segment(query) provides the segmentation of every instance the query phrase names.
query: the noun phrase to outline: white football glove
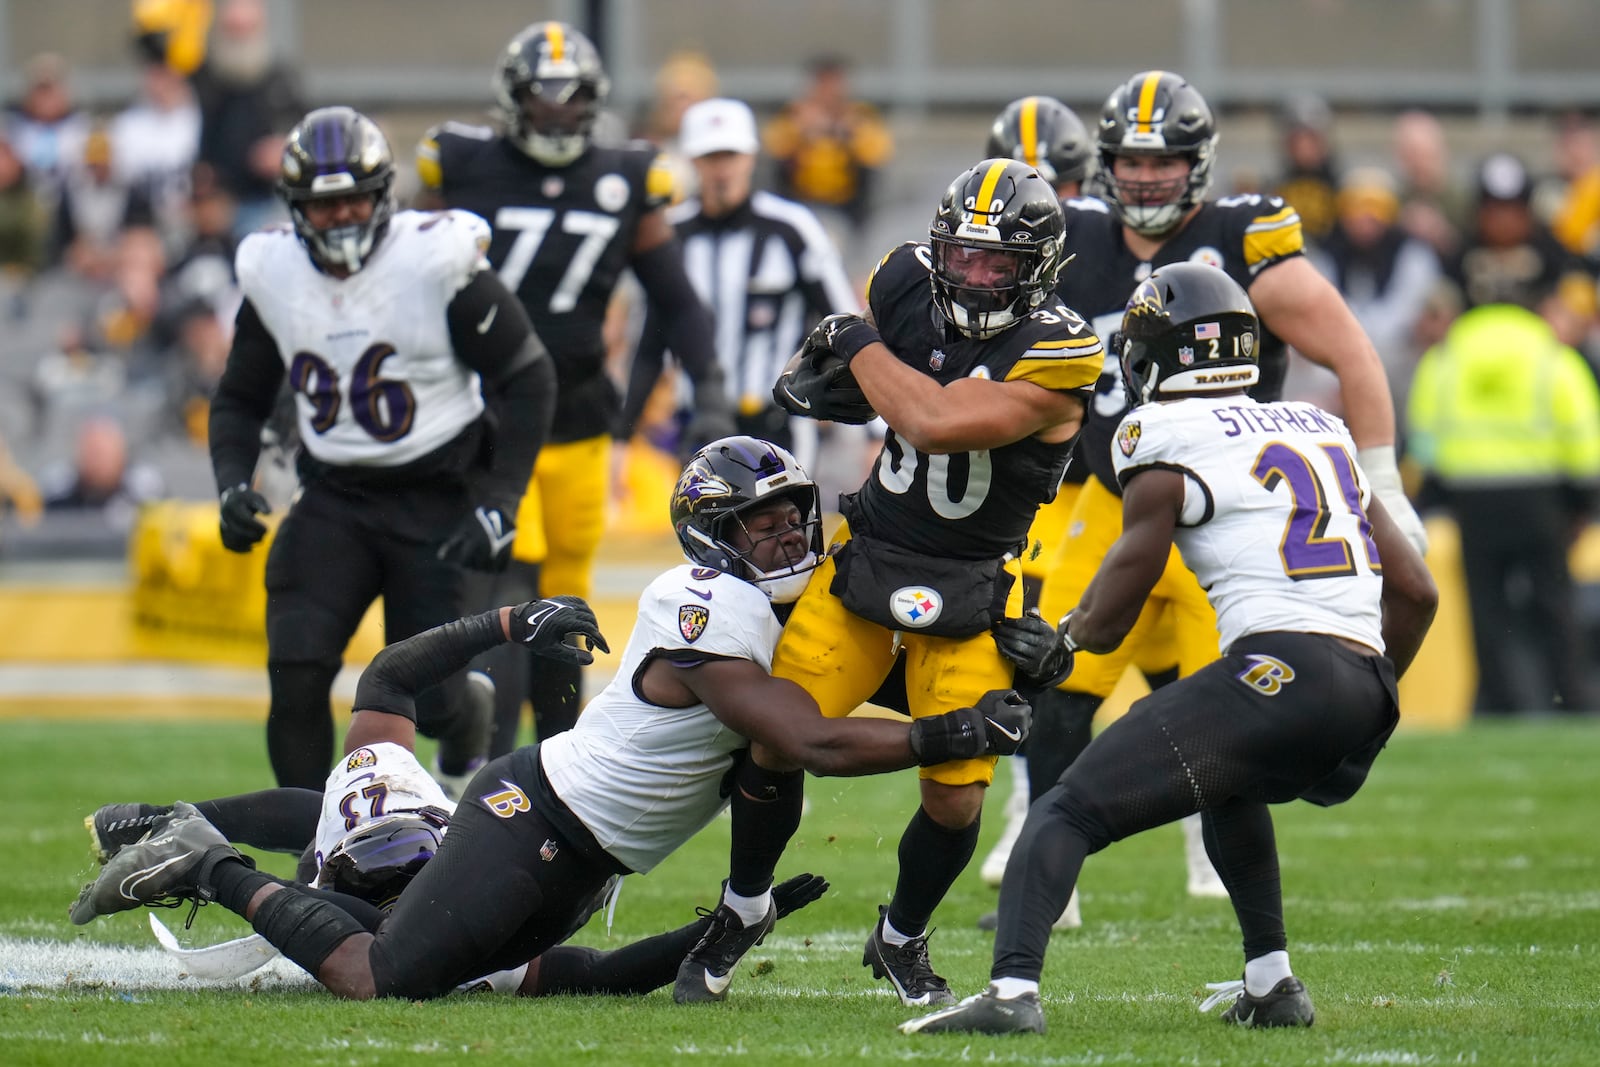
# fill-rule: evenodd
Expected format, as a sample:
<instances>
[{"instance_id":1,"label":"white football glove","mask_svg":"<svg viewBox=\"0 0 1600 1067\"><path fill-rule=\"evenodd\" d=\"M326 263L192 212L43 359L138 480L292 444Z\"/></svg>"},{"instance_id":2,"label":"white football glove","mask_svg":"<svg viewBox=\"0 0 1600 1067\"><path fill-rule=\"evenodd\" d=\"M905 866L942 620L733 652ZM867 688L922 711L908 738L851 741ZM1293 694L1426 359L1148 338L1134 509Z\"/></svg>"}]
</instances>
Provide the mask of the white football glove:
<instances>
[{"instance_id":1,"label":"white football glove","mask_svg":"<svg viewBox=\"0 0 1600 1067\"><path fill-rule=\"evenodd\" d=\"M1357 458L1374 494L1405 537L1424 557L1428 547L1428 538L1424 525L1404 491L1396 463L1393 445L1369 447L1358 451Z\"/></svg>"}]
</instances>

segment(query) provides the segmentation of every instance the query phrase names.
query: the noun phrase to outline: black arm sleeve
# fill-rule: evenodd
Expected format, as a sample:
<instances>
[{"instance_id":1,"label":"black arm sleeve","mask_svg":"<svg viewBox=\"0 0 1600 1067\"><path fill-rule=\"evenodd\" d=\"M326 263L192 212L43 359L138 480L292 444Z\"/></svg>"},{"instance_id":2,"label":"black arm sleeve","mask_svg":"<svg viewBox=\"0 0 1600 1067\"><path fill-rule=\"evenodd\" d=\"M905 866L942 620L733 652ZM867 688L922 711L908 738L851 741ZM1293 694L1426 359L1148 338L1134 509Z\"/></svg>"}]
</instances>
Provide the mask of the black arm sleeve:
<instances>
[{"instance_id":1,"label":"black arm sleeve","mask_svg":"<svg viewBox=\"0 0 1600 1067\"><path fill-rule=\"evenodd\" d=\"M477 488L484 501L512 514L526 489L537 455L549 435L557 397L554 364L530 324L523 306L492 271L483 270L459 291L446 312L456 357L479 373L493 431L489 464Z\"/></svg>"},{"instance_id":2,"label":"black arm sleeve","mask_svg":"<svg viewBox=\"0 0 1600 1067\"><path fill-rule=\"evenodd\" d=\"M399 715L416 722L415 696L423 690L442 681L466 666L473 657L506 641L497 608L445 624L389 645L382 649L363 672L358 682L353 708L357 711L370 710Z\"/></svg>"},{"instance_id":3,"label":"black arm sleeve","mask_svg":"<svg viewBox=\"0 0 1600 1067\"><path fill-rule=\"evenodd\" d=\"M651 394L660 378L665 362L665 336L661 321L661 314L654 303L647 303L646 316L638 345L631 365L627 389L614 435L624 441L631 439Z\"/></svg>"},{"instance_id":4,"label":"black arm sleeve","mask_svg":"<svg viewBox=\"0 0 1600 1067\"><path fill-rule=\"evenodd\" d=\"M634 257L631 265L649 299L652 309L660 312L660 332L666 345L683 365L691 380L697 387L713 375L720 377L720 368L716 358L713 321L709 312L701 302L684 270L681 245L674 239Z\"/></svg>"},{"instance_id":5,"label":"black arm sleeve","mask_svg":"<svg viewBox=\"0 0 1600 1067\"><path fill-rule=\"evenodd\" d=\"M272 412L285 371L277 345L248 299L243 302L236 318L234 339L209 412L209 448L218 492L251 481L259 455L261 430Z\"/></svg>"}]
</instances>

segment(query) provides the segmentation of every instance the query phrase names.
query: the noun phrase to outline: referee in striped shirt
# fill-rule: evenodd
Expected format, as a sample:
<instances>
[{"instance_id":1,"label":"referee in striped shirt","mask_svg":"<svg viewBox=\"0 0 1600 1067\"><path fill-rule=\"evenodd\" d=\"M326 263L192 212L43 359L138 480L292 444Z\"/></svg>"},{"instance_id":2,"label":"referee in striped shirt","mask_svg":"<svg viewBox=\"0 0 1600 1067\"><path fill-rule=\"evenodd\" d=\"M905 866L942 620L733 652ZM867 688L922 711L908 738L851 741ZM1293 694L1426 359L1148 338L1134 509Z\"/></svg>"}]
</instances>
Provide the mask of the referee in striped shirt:
<instances>
[{"instance_id":1,"label":"referee in striped shirt","mask_svg":"<svg viewBox=\"0 0 1600 1067\"><path fill-rule=\"evenodd\" d=\"M683 116L679 146L690 159L699 179L699 195L669 209L668 216L682 242L686 272L714 320L717 360L737 413L738 432L783 444L810 468L817 460L817 423L791 418L772 403L771 390L783 366L818 319L835 312L858 312L862 304L848 281L839 253L812 212L801 204L752 188L759 142L754 114L745 103L730 99L709 99L691 106ZM653 307L647 316L630 377L619 436L630 437L662 370L666 343ZM685 433L687 447L699 446L692 419Z\"/></svg>"}]
</instances>

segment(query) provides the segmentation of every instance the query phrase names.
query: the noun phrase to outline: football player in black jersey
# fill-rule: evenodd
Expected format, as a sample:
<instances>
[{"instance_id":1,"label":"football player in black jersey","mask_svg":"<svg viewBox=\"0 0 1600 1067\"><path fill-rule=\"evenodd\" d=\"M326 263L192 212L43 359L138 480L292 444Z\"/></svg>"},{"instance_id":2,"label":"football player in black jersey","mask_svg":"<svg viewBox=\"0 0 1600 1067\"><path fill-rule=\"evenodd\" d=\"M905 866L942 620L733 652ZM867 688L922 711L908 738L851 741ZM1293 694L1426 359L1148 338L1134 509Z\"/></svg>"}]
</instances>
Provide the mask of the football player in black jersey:
<instances>
[{"instance_id":1,"label":"football player in black jersey","mask_svg":"<svg viewBox=\"0 0 1600 1067\"><path fill-rule=\"evenodd\" d=\"M612 427L619 415L620 399L604 368L602 329L609 300L624 268L632 269L660 316L667 343L696 382L695 405L703 425L689 428L697 445L732 432L732 421L715 358L712 323L683 270L681 254L663 210L674 192L669 164L650 146L606 147L595 143L591 133L610 84L593 42L569 25L551 21L528 25L502 51L495 83L499 129L448 122L428 132L418 148L417 166L428 200L473 211L489 221L494 231L488 257L507 287L516 292L555 360L559 394L551 436L522 501L510 569L492 598L498 603L528 599L536 587L545 595L590 596L592 565L605 524ZM571 727L580 706L581 672L573 666L529 672L513 648L494 661L498 703L492 752L498 756L513 748L524 693L531 697L540 738Z\"/></svg>"},{"instance_id":2,"label":"football player in black jersey","mask_svg":"<svg viewBox=\"0 0 1600 1067\"><path fill-rule=\"evenodd\" d=\"M962 173L948 188L931 225L929 244L901 244L882 259L868 283L868 315L833 315L816 328L773 392L791 414L862 422L876 412L889 426L874 472L845 504L846 528L796 604L774 656L773 673L805 687L828 716L845 716L871 697L904 654L907 708L914 719L937 715L1012 683L1011 667L998 651L990 628L1021 611L1020 560L1036 510L1055 493L1102 362L1102 344L1082 318L1053 298L1062 259L1061 212L1056 192L1034 167L1011 159L989 159ZM933 912L973 854L983 797L996 761L982 757L921 770L921 803L899 843L899 881L867 943L863 963L891 983L907 1005L946 1004L952 995L929 961L925 930ZM772 767L758 747L755 761Z\"/></svg>"},{"instance_id":3,"label":"football player in black jersey","mask_svg":"<svg viewBox=\"0 0 1600 1067\"><path fill-rule=\"evenodd\" d=\"M486 266L487 224L469 212L395 212L391 192L396 170L388 145L376 124L348 107L312 111L289 133L278 184L294 224L254 232L239 245L235 267L244 296L225 369L210 410L209 446L221 503L221 538L228 550L248 553L268 532L258 515L270 509L251 485L265 425L285 377L294 393L302 446L297 463L303 488L272 542L266 566L268 666L271 696L267 730L269 756L279 785L319 789L334 754L328 699L345 647L372 601L383 596L386 638L393 642L452 619L458 613L464 565L487 571L505 564L511 540L511 520L549 426L555 383L551 362L516 298ZM440 764L445 772L462 773L487 747L488 709L467 699L459 675L423 696L418 717L425 732L441 739ZM475 730L462 710L477 708Z\"/></svg>"},{"instance_id":4,"label":"football player in black jersey","mask_svg":"<svg viewBox=\"0 0 1600 1067\"><path fill-rule=\"evenodd\" d=\"M1415 546L1425 549L1425 533L1400 484L1394 461L1394 409L1379 357L1338 293L1304 257L1300 219L1280 198L1253 194L1206 201L1218 138L1211 110L1200 92L1178 74L1155 70L1137 74L1111 92L1095 132L1099 156L1098 184L1106 200L1084 198L1065 203L1065 251L1078 257L1061 278L1057 296L1105 332L1115 328L1130 293L1156 266L1188 260L1220 267L1245 288L1261 317L1260 380L1250 394L1265 401L1279 398L1290 346L1338 375L1344 416L1361 451L1360 461L1392 518ZM1166 571L1127 640L1113 654L1081 656L1063 688L1040 696L1039 724L1029 751L1036 792L1048 789L1089 741L1091 718L1156 628L1170 621L1179 675L1188 676L1218 658L1216 619L1201 588L1173 550ZM1040 607L1047 619L1057 619L1076 604L1121 528L1119 489L1111 472L1113 437L1127 403L1118 362L1108 358L1094 395L1079 454L1090 472L1044 583ZM1221 896L1222 888L1206 860L1197 823L1186 823L1191 894ZM1198 362L1211 357L1203 344L1187 356Z\"/></svg>"}]
</instances>

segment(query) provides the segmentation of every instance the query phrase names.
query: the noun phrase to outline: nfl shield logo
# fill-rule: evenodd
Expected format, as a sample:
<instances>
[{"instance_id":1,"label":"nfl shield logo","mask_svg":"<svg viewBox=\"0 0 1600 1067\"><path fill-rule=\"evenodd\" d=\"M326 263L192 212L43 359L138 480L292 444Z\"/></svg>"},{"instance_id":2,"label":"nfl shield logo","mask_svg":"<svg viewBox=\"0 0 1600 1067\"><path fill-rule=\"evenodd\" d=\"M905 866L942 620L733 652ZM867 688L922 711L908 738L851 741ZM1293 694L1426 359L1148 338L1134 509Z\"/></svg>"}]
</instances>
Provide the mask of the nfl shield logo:
<instances>
[{"instance_id":1,"label":"nfl shield logo","mask_svg":"<svg viewBox=\"0 0 1600 1067\"><path fill-rule=\"evenodd\" d=\"M1178 359L1180 363L1185 366L1191 365L1194 360L1194 351L1192 347L1187 346L1183 346L1178 349Z\"/></svg>"},{"instance_id":2,"label":"nfl shield logo","mask_svg":"<svg viewBox=\"0 0 1600 1067\"><path fill-rule=\"evenodd\" d=\"M929 365L932 370L937 371L941 369L946 359L946 355L942 349L935 349L930 353Z\"/></svg>"},{"instance_id":3,"label":"nfl shield logo","mask_svg":"<svg viewBox=\"0 0 1600 1067\"><path fill-rule=\"evenodd\" d=\"M539 851L539 855L544 862L550 862L555 858L559 851L559 847L553 839L546 839Z\"/></svg>"},{"instance_id":4,"label":"nfl shield logo","mask_svg":"<svg viewBox=\"0 0 1600 1067\"><path fill-rule=\"evenodd\" d=\"M680 632L685 640L693 644L704 632L709 618L709 610L702 605L681 605L678 613Z\"/></svg>"},{"instance_id":5,"label":"nfl shield logo","mask_svg":"<svg viewBox=\"0 0 1600 1067\"><path fill-rule=\"evenodd\" d=\"M1140 423L1136 420L1129 420L1124 423L1119 430L1117 436L1118 444L1125 457L1131 457L1135 450L1142 434Z\"/></svg>"}]
</instances>

